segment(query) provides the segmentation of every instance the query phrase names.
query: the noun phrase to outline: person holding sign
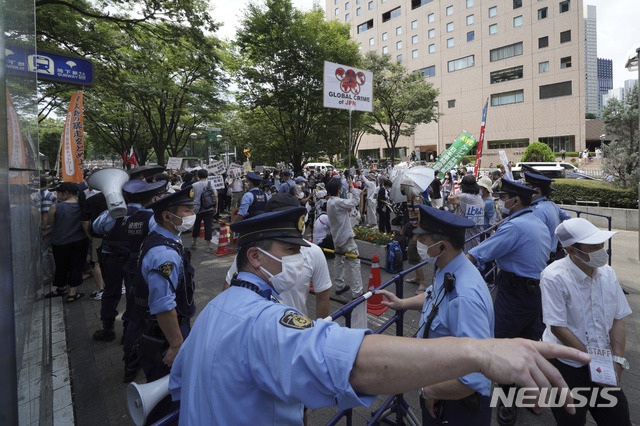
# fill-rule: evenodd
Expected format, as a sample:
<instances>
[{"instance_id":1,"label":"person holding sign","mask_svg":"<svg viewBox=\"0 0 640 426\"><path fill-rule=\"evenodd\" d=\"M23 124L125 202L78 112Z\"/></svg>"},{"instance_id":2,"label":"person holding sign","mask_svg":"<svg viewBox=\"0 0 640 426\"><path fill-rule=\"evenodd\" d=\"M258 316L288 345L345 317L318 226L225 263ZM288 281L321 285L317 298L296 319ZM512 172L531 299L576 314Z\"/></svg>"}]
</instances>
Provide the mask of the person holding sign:
<instances>
[{"instance_id":1,"label":"person holding sign","mask_svg":"<svg viewBox=\"0 0 640 426\"><path fill-rule=\"evenodd\" d=\"M573 218L563 222L555 229L555 234L569 256L551 263L541 274L541 283L543 318L546 328L543 335L543 341L563 344L591 354L592 361L589 365L565 359L556 359L551 362L560 371L570 388L585 387L599 391L595 406L577 407L575 416L568 415L560 409L552 409L558 425L584 425L587 409L598 424L631 425L627 398L619 387L622 371L629 368L629 363L624 357L626 336L623 318L632 312L612 268L607 265L608 255L603 245L617 232L600 230L584 218ZM612 387L619 389L609 389L606 396L602 396L602 389ZM588 405L592 405L591 392L586 395L590 400ZM613 401L613 406L604 408L598 405L610 405Z\"/></svg>"}]
</instances>

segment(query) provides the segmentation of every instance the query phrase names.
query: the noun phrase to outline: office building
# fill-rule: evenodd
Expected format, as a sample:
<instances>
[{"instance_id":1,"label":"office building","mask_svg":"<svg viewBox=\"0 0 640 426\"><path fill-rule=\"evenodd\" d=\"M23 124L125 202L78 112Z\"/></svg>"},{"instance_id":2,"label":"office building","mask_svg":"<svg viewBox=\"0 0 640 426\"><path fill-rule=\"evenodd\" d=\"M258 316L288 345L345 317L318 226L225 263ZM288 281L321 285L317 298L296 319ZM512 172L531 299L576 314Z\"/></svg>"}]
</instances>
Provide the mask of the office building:
<instances>
[{"instance_id":1,"label":"office building","mask_svg":"<svg viewBox=\"0 0 640 426\"><path fill-rule=\"evenodd\" d=\"M624 81L624 87L619 87L611 89L607 92L607 94L603 96L603 105L606 105L610 99L616 99L620 101L624 102L628 95L633 89L633 88L637 83L637 79L630 79Z\"/></svg>"},{"instance_id":2,"label":"office building","mask_svg":"<svg viewBox=\"0 0 640 426\"><path fill-rule=\"evenodd\" d=\"M541 1L495 0L326 0L327 18L351 24L351 35L360 43L363 51L370 50L388 54L412 72L420 72L441 91L437 101L438 112L442 115L439 122L419 126L414 136L401 138L397 146L402 156L419 149L424 159L432 152L439 154L465 130L478 139L484 102L489 98L483 165L499 164L498 150L505 150L510 160L518 161L527 145L537 140L549 144L554 151L584 149L585 115L585 76L583 7L582 0L545 0ZM359 147L359 155L376 157L390 155L381 136L365 135Z\"/></svg>"},{"instance_id":3,"label":"office building","mask_svg":"<svg viewBox=\"0 0 640 426\"><path fill-rule=\"evenodd\" d=\"M599 111L598 106L599 93L598 88L598 74L597 51L597 35L596 12L596 6L589 5L585 6L586 14L584 21L584 44L585 66L585 99L586 113L597 116Z\"/></svg>"},{"instance_id":4,"label":"office building","mask_svg":"<svg viewBox=\"0 0 640 426\"><path fill-rule=\"evenodd\" d=\"M598 116L602 115L601 114L602 108L604 106L603 97L607 95L608 91L613 88L613 73L612 60L608 59L598 58L598 89L599 93L598 102L599 102L598 109Z\"/></svg>"}]
</instances>

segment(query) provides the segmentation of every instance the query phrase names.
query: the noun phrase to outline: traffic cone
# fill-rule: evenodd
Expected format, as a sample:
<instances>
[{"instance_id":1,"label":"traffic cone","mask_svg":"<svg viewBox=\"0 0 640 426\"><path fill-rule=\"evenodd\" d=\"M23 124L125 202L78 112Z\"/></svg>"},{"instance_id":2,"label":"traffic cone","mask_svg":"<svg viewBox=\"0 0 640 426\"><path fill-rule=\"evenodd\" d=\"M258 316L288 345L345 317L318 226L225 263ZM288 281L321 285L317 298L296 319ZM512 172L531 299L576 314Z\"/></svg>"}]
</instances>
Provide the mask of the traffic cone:
<instances>
[{"instance_id":1,"label":"traffic cone","mask_svg":"<svg viewBox=\"0 0 640 426\"><path fill-rule=\"evenodd\" d=\"M229 231L224 221L221 221L220 226L220 236L219 236L217 252L213 254L218 257L222 257L222 256L230 254L235 253L235 250L229 247L229 239L228 235Z\"/></svg>"},{"instance_id":2,"label":"traffic cone","mask_svg":"<svg viewBox=\"0 0 640 426\"><path fill-rule=\"evenodd\" d=\"M372 314L379 316L387 310L388 306L382 305L383 296L379 294L373 294L367 301L367 311ZM373 290L381 285L381 280L379 264L378 265L379 259L378 255L374 255L372 259L372 264L369 281L368 288L369 291L373 291Z\"/></svg>"},{"instance_id":3,"label":"traffic cone","mask_svg":"<svg viewBox=\"0 0 640 426\"><path fill-rule=\"evenodd\" d=\"M201 223L199 237L204 237L205 235L205 230L204 219Z\"/></svg>"}]
</instances>

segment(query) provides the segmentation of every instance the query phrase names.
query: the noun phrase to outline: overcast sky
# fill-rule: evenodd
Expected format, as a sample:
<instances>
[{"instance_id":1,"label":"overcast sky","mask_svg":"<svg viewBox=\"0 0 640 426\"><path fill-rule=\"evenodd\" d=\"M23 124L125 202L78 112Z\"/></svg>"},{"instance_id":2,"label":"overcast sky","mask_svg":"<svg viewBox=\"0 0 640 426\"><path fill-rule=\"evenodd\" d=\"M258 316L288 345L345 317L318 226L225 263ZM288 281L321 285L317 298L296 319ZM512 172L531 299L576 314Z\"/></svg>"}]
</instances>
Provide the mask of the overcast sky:
<instances>
[{"instance_id":1,"label":"overcast sky","mask_svg":"<svg viewBox=\"0 0 640 426\"><path fill-rule=\"evenodd\" d=\"M637 74L628 72L624 67L629 53L640 45L640 0L584 0L584 4L595 5L597 10L598 57L605 58L613 60L613 67L614 87L622 87L624 80L637 78ZM241 20L242 12L250 0L209 0L214 9L213 14L217 21L224 24L218 32L218 36L224 38L233 38L237 24ZM313 6L314 0L292 0L296 7L307 11ZM316 1L324 8L325 0Z\"/></svg>"}]
</instances>

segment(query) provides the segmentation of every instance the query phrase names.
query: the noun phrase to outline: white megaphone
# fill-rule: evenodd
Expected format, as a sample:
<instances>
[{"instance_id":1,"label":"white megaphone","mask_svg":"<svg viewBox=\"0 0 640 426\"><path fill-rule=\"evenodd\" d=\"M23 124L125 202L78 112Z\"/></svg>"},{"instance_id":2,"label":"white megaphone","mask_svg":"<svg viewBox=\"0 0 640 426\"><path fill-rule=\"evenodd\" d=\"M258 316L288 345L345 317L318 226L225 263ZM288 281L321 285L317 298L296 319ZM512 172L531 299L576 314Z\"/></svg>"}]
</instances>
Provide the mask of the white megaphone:
<instances>
[{"instance_id":1,"label":"white megaphone","mask_svg":"<svg viewBox=\"0 0 640 426\"><path fill-rule=\"evenodd\" d=\"M117 218L126 216L127 208L122 189L123 185L129 180L129 175L123 170L115 168L105 168L97 171L91 174L88 180L88 185L92 188L98 189L104 194L108 210L110 214L113 218Z\"/></svg>"},{"instance_id":2,"label":"white megaphone","mask_svg":"<svg viewBox=\"0 0 640 426\"><path fill-rule=\"evenodd\" d=\"M127 405L132 419L137 426L142 426L145 422L147 417L160 400L161 400L169 394L168 385L170 376L167 375L162 378L149 383L140 385L134 382L130 383L127 389Z\"/></svg>"}]
</instances>

